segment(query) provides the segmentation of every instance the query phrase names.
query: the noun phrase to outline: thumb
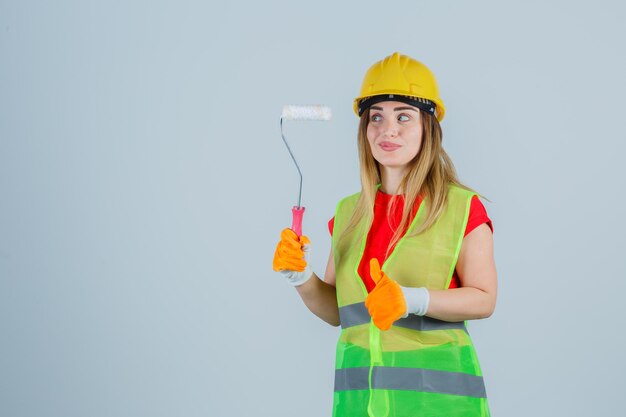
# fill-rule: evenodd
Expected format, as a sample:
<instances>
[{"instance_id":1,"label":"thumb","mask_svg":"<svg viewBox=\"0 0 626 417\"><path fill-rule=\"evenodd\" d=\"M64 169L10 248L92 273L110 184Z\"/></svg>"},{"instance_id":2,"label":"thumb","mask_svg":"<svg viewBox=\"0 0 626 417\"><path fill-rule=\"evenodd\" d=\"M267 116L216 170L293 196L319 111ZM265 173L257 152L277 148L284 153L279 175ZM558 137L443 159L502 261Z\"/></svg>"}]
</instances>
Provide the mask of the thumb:
<instances>
[{"instance_id":1,"label":"thumb","mask_svg":"<svg viewBox=\"0 0 626 417\"><path fill-rule=\"evenodd\" d=\"M382 275L378 259L376 258L371 258L370 261L370 274L373 280L377 285L380 280L381 280L382 276Z\"/></svg>"},{"instance_id":2,"label":"thumb","mask_svg":"<svg viewBox=\"0 0 626 417\"><path fill-rule=\"evenodd\" d=\"M310 239L306 236L305 235L301 235L299 239L300 244L302 245L302 249L304 253L305 260L308 260L308 255L311 249L311 243Z\"/></svg>"},{"instance_id":3,"label":"thumb","mask_svg":"<svg viewBox=\"0 0 626 417\"><path fill-rule=\"evenodd\" d=\"M307 245L311 243L310 239L305 235L301 235L299 238L299 241L301 245Z\"/></svg>"}]
</instances>

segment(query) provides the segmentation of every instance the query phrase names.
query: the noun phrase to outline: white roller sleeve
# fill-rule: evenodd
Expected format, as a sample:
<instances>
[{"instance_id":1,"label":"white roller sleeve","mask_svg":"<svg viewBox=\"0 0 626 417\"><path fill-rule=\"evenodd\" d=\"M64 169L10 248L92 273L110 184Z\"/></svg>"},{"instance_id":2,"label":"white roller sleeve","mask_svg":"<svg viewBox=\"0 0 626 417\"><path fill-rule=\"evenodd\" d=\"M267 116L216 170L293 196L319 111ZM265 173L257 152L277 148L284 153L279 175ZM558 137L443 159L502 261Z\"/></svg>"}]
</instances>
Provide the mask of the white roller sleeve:
<instances>
[{"instance_id":1,"label":"white roller sleeve","mask_svg":"<svg viewBox=\"0 0 626 417\"><path fill-rule=\"evenodd\" d=\"M330 107L319 105L284 105L281 118L285 120L318 120L323 121L331 119L331 111Z\"/></svg>"}]
</instances>

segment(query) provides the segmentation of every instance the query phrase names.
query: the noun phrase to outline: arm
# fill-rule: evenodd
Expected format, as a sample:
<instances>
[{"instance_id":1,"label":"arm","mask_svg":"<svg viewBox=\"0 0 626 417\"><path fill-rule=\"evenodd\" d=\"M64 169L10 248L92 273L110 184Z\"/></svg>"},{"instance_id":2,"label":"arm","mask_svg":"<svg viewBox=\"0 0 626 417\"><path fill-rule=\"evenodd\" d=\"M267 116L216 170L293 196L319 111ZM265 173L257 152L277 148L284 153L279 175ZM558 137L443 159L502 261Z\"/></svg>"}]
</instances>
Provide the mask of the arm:
<instances>
[{"instance_id":1,"label":"arm","mask_svg":"<svg viewBox=\"0 0 626 417\"><path fill-rule=\"evenodd\" d=\"M336 296L334 259L333 254L331 249L324 280L321 280L314 272L311 279L296 288L303 301L310 311L326 322L336 327L340 325L338 306Z\"/></svg>"},{"instance_id":2,"label":"arm","mask_svg":"<svg viewBox=\"0 0 626 417\"><path fill-rule=\"evenodd\" d=\"M429 290L430 300L426 316L447 321L460 321L490 317L495 308L497 288L497 276L493 254L493 236L491 230L486 224L482 224L469 233L463 240L456 267L461 287L445 290Z\"/></svg>"}]
</instances>

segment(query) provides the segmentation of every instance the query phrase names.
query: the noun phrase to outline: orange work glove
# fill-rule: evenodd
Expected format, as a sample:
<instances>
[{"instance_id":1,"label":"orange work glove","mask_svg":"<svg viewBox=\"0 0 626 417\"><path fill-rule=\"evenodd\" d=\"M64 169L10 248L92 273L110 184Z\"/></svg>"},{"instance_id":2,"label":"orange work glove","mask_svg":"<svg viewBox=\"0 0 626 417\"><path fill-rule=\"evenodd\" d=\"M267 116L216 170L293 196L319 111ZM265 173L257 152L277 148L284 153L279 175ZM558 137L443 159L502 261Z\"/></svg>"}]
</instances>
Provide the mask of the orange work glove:
<instances>
[{"instance_id":1,"label":"orange work glove","mask_svg":"<svg viewBox=\"0 0 626 417\"><path fill-rule=\"evenodd\" d=\"M293 286L298 286L309 280L314 273L308 264L308 257L310 250L310 239L306 236L302 234L299 238L293 230L289 228L285 228L281 233L281 239L277 245L274 256L273 263L273 269L286 277Z\"/></svg>"},{"instance_id":2,"label":"orange work glove","mask_svg":"<svg viewBox=\"0 0 626 417\"><path fill-rule=\"evenodd\" d=\"M387 276L380 268L379 261L375 258L370 258L370 274L373 280L376 284L375 288L369 293L365 301L365 304L372 318L375 325L381 330L388 330L395 321L402 317L406 317L407 306L404 294L399 284Z\"/></svg>"}]
</instances>

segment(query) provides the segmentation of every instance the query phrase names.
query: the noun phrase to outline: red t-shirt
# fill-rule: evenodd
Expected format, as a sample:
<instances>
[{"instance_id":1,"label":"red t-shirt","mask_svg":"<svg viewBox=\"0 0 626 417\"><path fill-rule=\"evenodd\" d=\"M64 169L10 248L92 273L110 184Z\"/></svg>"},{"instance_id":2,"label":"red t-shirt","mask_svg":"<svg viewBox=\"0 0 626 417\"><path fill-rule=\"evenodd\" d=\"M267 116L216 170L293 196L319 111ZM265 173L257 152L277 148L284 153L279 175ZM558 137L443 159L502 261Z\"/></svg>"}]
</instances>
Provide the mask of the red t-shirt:
<instances>
[{"instance_id":1,"label":"red t-shirt","mask_svg":"<svg viewBox=\"0 0 626 417\"><path fill-rule=\"evenodd\" d=\"M358 272L366 287L369 293L375 285L370 276L369 269L369 260L374 257L378 259L381 266L386 260L385 253L394 231L387 220L386 213L387 207L391 200L392 195L384 193L378 189L376 196L374 210L374 219L368 235L364 253L359 266ZM476 195L471 200L469 216L464 236L465 236L481 224L487 223L493 234L493 228L492 223L487 214L484 206ZM394 226L397 227L401 221L402 209L404 201L402 194L394 206ZM455 269L449 288L455 288L461 286ZM412 221L422 201L421 197L418 197L412 210L410 220ZM334 216L328 223L331 236L333 231L334 223ZM394 251L392 247L390 254Z\"/></svg>"}]
</instances>

